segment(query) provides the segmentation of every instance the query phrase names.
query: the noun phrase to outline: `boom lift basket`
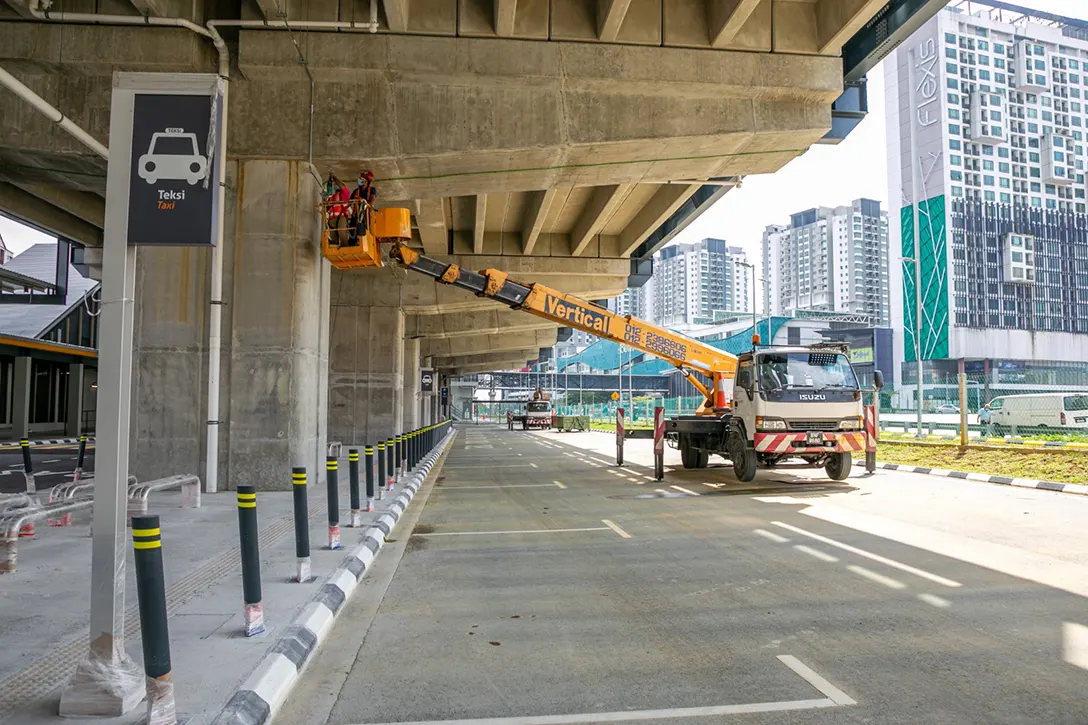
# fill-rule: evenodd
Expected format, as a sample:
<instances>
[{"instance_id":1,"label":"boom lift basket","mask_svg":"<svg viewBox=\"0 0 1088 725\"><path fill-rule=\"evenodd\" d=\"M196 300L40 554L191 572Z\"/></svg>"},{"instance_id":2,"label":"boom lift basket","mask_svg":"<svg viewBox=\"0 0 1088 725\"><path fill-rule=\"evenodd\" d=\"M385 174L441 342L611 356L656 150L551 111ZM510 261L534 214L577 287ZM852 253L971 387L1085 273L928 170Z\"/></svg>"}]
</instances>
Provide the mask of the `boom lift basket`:
<instances>
[{"instance_id":1,"label":"boom lift basket","mask_svg":"<svg viewBox=\"0 0 1088 725\"><path fill-rule=\"evenodd\" d=\"M383 266L380 244L411 240L410 210L403 208L374 208L366 205L364 212L367 216L366 233L354 237L350 219L360 204L358 200L346 201L327 201L320 204L322 223L322 254L335 268L343 270Z\"/></svg>"}]
</instances>

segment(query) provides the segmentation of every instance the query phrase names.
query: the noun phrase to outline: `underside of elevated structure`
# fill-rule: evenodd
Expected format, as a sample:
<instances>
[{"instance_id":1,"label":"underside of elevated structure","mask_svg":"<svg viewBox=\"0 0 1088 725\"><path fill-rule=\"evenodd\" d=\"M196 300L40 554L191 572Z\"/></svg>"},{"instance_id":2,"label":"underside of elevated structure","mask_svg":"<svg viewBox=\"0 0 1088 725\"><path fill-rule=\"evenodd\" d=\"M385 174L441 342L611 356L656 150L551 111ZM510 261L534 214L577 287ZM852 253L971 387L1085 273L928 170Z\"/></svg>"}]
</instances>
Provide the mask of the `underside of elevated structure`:
<instances>
[{"instance_id":1,"label":"underside of elevated structure","mask_svg":"<svg viewBox=\"0 0 1088 725\"><path fill-rule=\"evenodd\" d=\"M445 374L521 366L555 341L555 325L395 269L330 271L317 252L319 189L329 171L348 182L364 169L374 171L379 204L412 209L414 247L471 269L495 267L526 283L539 282L592 300L617 296L650 253L748 174L773 172L826 137L833 124L833 104L843 97L842 45L875 16L900 1L872 0L381 0L373 34L366 0L236 0L213 4L182 0L0 0L0 66L102 143L107 143L113 72L215 73L220 57L207 37L184 27L156 27L151 19L180 18L223 35L230 57L229 117L223 393L223 481L249 466L274 465L259 452L280 445L284 460L317 450L326 437L354 442L388 434L425 414L418 388L420 365ZM136 376L139 423L133 451L152 468L201 457L210 253L204 250L142 250L139 258ZM86 246L81 263L92 269L101 262L106 162L28 104L13 98L0 106L0 211ZM185 388L185 411L161 399L161 389ZM298 396L324 396L329 400L305 410ZM307 431L294 449L282 441L291 430ZM72 13L108 13L106 20Z\"/></svg>"}]
</instances>

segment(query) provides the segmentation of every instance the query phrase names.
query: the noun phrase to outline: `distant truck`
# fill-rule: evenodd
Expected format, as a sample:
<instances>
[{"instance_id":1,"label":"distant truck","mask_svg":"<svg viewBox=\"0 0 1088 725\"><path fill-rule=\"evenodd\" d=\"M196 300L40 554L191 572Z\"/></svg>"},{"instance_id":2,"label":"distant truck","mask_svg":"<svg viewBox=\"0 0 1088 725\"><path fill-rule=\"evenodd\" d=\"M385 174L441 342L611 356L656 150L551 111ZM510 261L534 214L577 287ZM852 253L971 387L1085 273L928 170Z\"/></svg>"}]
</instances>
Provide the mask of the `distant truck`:
<instances>
[{"instance_id":1,"label":"distant truck","mask_svg":"<svg viewBox=\"0 0 1088 725\"><path fill-rule=\"evenodd\" d=\"M550 395L538 387L534 392L531 400L526 403L524 414L515 414L508 410L508 426L512 431L516 423L520 424L522 430L537 429L548 429L553 425L554 413L550 400Z\"/></svg>"}]
</instances>

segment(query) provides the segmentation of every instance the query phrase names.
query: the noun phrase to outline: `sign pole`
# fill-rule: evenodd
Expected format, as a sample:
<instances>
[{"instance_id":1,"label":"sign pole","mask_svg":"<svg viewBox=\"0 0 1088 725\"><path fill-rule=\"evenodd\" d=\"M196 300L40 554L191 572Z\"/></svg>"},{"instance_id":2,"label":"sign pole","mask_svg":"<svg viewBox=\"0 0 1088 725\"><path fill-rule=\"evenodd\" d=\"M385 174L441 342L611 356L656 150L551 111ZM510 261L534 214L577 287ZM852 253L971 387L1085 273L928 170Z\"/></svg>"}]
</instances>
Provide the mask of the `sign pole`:
<instances>
[{"instance_id":1,"label":"sign pole","mask_svg":"<svg viewBox=\"0 0 1088 725\"><path fill-rule=\"evenodd\" d=\"M135 708L146 697L142 671L126 653L124 638L126 563L126 507L129 453L133 319L135 295L136 245L207 246L214 244L216 224L217 168L223 166L220 159L213 160L214 130L211 110L220 80L213 74L116 73L113 79L105 215L98 393L97 454L93 512L89 644L87 656L77 667L60 699L59 715L70 717L118 717Z\"/></svg>"}]
</instances>

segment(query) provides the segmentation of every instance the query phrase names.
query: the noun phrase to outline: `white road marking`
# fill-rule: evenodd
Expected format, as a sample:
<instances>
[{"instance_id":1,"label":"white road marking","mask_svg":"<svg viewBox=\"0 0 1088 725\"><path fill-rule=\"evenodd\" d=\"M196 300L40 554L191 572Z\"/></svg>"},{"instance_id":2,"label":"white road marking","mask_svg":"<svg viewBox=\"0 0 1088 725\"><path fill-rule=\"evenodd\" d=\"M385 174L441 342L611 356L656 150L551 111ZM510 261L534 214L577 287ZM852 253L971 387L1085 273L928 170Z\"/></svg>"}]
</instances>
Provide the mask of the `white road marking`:
<instances>
[{"instance_id":1,"label":"white road marking","mask_svg":"<svg viewBox=\"0 0 1088 725\"><path fill-rule=\"evenodd\" d=\"M610 527L589 527L587 528L545 529L529 530L514 530L480 531L443 532L411 534L413 536L429 537L446 536L497 535L544 534L595 531L607 531Z\"/></svg>"},{"instance_id":2,"label":"white road marking","mask_svg":"<svg viewBox=\"0 0 1088 725\"><path fill-rule=\"evenodd\" d=\"M849 565L847 569L859 575L893 589L903 589L907 586L899 581L856 565Z\"/></svg>"},{"instance_id":3,"label":"white road marking","mask_svg":"<svg viewBox=\"0 0 1088 725\"><path fill-rule=\"evenodd\" d=\"M42 461L43 464L55 463L60 461L60 459L52 459L48 460Z\"/></svg>"},{"instance_id":4,"label":"white road marking","mask_svg":"<svg viewBox=\"0 0 1088 725\"><path fill-rule=\"evenodd\" d=\"M804 545L799 544L794 546L795 549L802 552L810 555L825 562L837 562L839 559L820 550Z\"/></svg>"},{"instance_id":5,"label":"white road marking","mask_svg":"<svg viewBox=\"0 0 1088 725\"><path fill-rule=\"evenodd\" d=\"M789 539L769 531L757 528L752 531L757 534L776 543L785 543L789 542Z\"/></svg>"},{"instance_id":6,"label":"white road marking","mask_svg":"<svg viewBox=\"0 0 1088 725\"><path fill-rule=\"evenodd\" d=\"M1069 622L1063 622L1063 658L1066 663L1088 670L1088 627L1080 624Z\"/></svg>"},{"instance_id":7,"label":"white road marking","mask_svg":"<svg viewBox=\"0 0 1088 725\"><path fill-rule=\"evenodd\" d=\"M791 655L777 655L779 660L823 694L832 702L837 705L855 705L857 702L820 675Z\"/></svg>"},{"instance_id":8,"label":"white road marking","mask_svg":"<svg viewBox=\"0 0 1088 725\"><path fill-rule=\"evenodd\" d=\"M530 463L529 465L534 468L538 468L537 464L533 463Z\"/></svg>"},{"instance_id":9,"label":"white road marking","mask_svg":"<svg viewBox=\"0 0 1088 725\"><path fill-rule=\"evenodd\" d=\"M632 538L632 535L627 532L610 520L605 519L601 521L608 527L623 538Z\"/></svg>"},{"instance_id":10,"label":"white road marking","mask_svg":"<svg viewBox=\"0 0 1088 725\"><path fill-rule=\"evenodd\" d=\"M946 578L852 546L791 525L772 520L772 524L803 535L869 559L951 588L961 587L961 583Z\"/></svg>"},{"instance_id":11,"label":"white road marking","mask_svg":"<svg viewBox=\"0 0 1088 725\"><path fill-rule=\"evenodd\" d=\"M444 492L457 490L480 489L500 489L515 488L538 487L543 487L550 488L552 484L512 484L504 485L501 484L497 485L473 485L463 486L459 485L447 486L445 485L440 488Z\"/></svg>"},{"instance_id":12,"label":"white road marking","mask_svg":"<svg viewBox=\"0 0 1088 725\"><path fill-rule=\"evenodd\" d=\"M724 484L719 484L707 482L698 482L702 485L716 489L724 486Z\"/></svg>"},{"instance_id":13,"label":"white road marking","mask_svg":"<svg viewBox=\"0 0 1088 725\"><path fill-rule=\"evenodd\" d=\"M566 485L561 482L556 480L557 481L553 481L554 485L560 488L561 489L566 489L567 487Z\"/></svg>"},{"instance_id":14,"label":"white road marking","mask_svg":"<svg viewBox=\"0 0 1088 725\"><path fill-rule=\"evenodd\" d=\"M671 485L670 488L677 490L689 495L694 496L699 496L700 494L677 485Z\"/></svg>"},{"instance_id":15,"label":"white road marking","mask_svg":"<svg viewBox=\"0 0 1088 725\"><path fill-rule=\"evenodd\" d=\"M951 606L950 602L938 596L926 593L917 595L920 600L938 608L947 608Z\"/></svg>"}]
</instances>

